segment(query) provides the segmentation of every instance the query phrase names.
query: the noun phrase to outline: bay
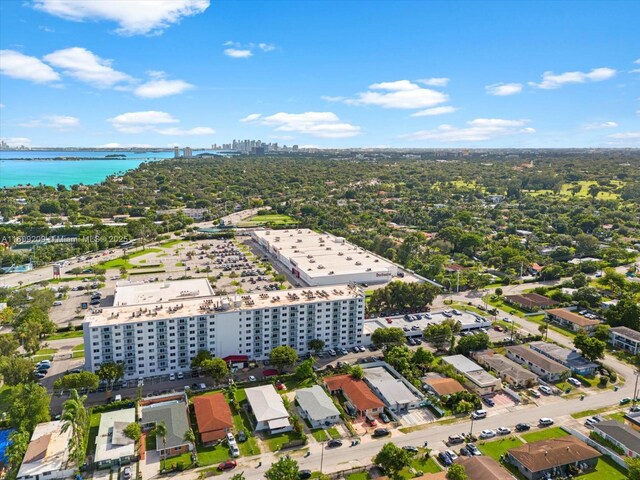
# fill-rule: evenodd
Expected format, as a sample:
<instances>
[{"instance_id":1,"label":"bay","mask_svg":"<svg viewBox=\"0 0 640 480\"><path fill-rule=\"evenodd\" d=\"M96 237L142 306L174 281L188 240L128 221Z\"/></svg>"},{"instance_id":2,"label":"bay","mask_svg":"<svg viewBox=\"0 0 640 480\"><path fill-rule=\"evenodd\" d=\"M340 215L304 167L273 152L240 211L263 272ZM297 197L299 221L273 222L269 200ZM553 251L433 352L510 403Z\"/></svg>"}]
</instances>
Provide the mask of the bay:
<instances>
[{"instance_id":1,"label":"bay","mask_svg":"<svg viewBox=\"0 0 640 480\"><path fill-rule=\"evenodd\" d=\"M41 184L53 186L60 184L68 187L75 184L91 185L104 181L109 175L122 174L129 170L137 168L143 162L163 160L173 158L173 151L148 152L134 151L75 151L65 150L33 151L26 150L22 151L0 151L0 187L13 187L21 185L36 185ZM104 158L108 155L125 155L121 158ZM204 151L194 151L194 155ZM211 151L206 151L210 153L219 153Z\"/></svg>"}]
</instances>

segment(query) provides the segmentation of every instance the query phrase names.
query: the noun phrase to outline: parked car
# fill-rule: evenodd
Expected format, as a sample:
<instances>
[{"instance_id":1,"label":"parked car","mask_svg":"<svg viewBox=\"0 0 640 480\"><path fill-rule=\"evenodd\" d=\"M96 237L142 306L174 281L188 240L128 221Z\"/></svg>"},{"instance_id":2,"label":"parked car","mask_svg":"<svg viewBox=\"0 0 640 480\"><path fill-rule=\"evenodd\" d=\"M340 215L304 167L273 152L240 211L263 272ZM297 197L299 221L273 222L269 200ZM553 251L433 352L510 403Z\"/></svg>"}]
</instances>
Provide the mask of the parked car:
<instances>
[{"instance_id":1,"label":"parked car","mask_svg":"<svg viewBox=\"0 0 640 480\"><path fill-rule=\"evenodd\" d=\"M418 453L418 448L414 446L405 446L401 448L408 452L414 454Z\"/></svg>"},{"instance_id":2,"label":"parked car","mask_svg":"<svg viewBox=\"0 0 640 480\"><path fill-rule=\"evenodd\" d=\"M245 442L247 439L246 433L244 430L240 430L238 433L237 437L237 441L243 443L241 442Z\"/></svg>"},{"instance_id":3,"label":"parked car","mask_svg":"<svg viewBox=\"0 0 640 480\"><path fill-rule=\"evenodd\" d=\"M180 380L184 379L184 373L182 372L178 372L176 376L177 379Z\"/></svg>"},{"instance_id":4,"label":"parked car","mask_svg":"<svg viewBox=\"0 0 640 480\"><path fill-rule=\"evenodd\" d=\"M531 426L527 423L517 423L515 427L516 431L521 432L527 431L530 430Z\"/></svg>"},{"instance_id":5,"label":"parked car","mask_svg":"<svg viewBox=\"0 0 640 480\"><path fill-rule=\"evenodd\" d=\"M470 456L472 455L467 448L468 447L462 447L459 452L461 456Z\"/></svg>"},{"instance_id":6,"label":"parked car","mask_svg":"<svg viewBox=\"0 0 640 480\"><path fill-rule=\"evenodd\" d=\"M527 392L532 396L536 398L540 398L540 396L541 396L539 392L533 389L527 390L529 391Z\"/></svg>"},{"instance_id":7,"label":"parked car","mask_svg":"<svg viewBox=\"0 0 640 480\"><path fill-rule=\"evenodd\" d=\"M620 405L624 405L629 403L633 400L631 399L633 398L627 397L624 398L619 401Z\"/></svg>"},{"instance_id":8,"label":"parked car","mask_svg":"<svg viewBox=\"0 0 640 480\"><path fill-rule=\"evenodd\" d=\"M493 399L489 397L482 397L483 402L490 407L496 406L495 405L495 403Z\"/></svg>"},{"instance_id":9,"label":"parked car","mask_svg":"<svg viewBox=\"0 0 640 480\"><path fill-rule=\"evenodd\" d=\"M462 443L464 443L464 438L460 435L452 435L450 436L449 436L447 441L447 445L454 445Z\"/></svg>"},{"instance_id":10,"label":"parked car","mask_svg":"<svg viewBox=\"0 0 640 480\"><path fill-rule=\"evenodd\" d=\"M474 420L483 419L487 417L487 413L486 410L478 409L480 410L475 410L471 415L471 416Z\"/></svg>"},{"instance_id":11,"label":"parked car","mask_svg":"<svg viewBox=\"0 0 640 480\"><path fill-rule=\"evenodd\" d=\"M336 351L333 349L329 349L327 353L331 356L336 356Z\"/></svg>"},{"instance_id":12,"label":"parked car","mask_svg":"<svg viewBox=\"0 0 640 480\"><path fill-rule=\"evenodd\" d=\"M446 450L445 453L449 456L453 463L458 457L458 456L454 451L450 450Z\"/></svg>"},{"instance_id":13,"label":"parked car","mask_svg":"<svg viewBox=\"0 0 640 480\"><path fill-rule=\"evenodd\" d=\"M553 392L550 387L543 385L541 385L538 389L543 393L547 395L551 395Z\"/></svg>"},{"instance_id":14,"label":"parked car","mask_svg":"<svg viewBox=\"0 0 640 480\"><path fill-rule=\"evenodd\" d=\"M170 381L174 381L176 378L175 374L174 373L170 373L172 374L169 374L169 379Z\"/></svg>"},{"instance_id":15,"label":"parked car","mask_svg":"<svg viewBox=\"0 0 640 480\"><path fill-rule=\"evenodd\" d=\"M438 455L438 459L439 459L441 464L447 467L451 466L453 462L452 461L450 457L444 452L440 452Z\"/></svg>"},{"instance_id":16,"label":"parked car","mask_svg":"<svg viewBox=\"0 0 640 480\"><path fill-rule=\"evenodd\" d=\"M390 418L389 417L386 413L382 412L381 412L379 416L380 420L385 423L389 423L390 422Z\"/></svg>"},{"instance_id":17,"label":"parked car","mask_svg":"<svg viewBox=\"0 0 640 480\"><path fill-rule=\"evenodd\" d=\"M507 435L511 433L511 429L510 429L507 427L500 427L495 431L500 435Z\"/></svg>"},{"instance_id":18,"label":"parked car","mask_svg":"<svg viewBox=\"0 0 640 480\"><path fill-rule=\"evenodd\" d=\"M577 387L581 387L582 385L582 383L578 379L571 377L570 376L567 380L568 382Z\"/></svg>"},{"instance_id":19,"label":"parked car","mask_svg":"<svg viewBox=\"0 0 640 480\"><path fill-rule=\"evenodd\" d=\"M388 436L390 433L388 429L384 428L378 428L377 430L376 428L372 434L373 437L381 437Z\"/></svg>"},{"instance_id":20,"label":"parked car","mask_svg":"<svg viewBox=\"0 0 640 480\"><path fill-rule=\"evenodd\" d=\"M234 460L230 460L220 463L218 466L218 470L223 471L230 470L236 467L238 463Z\"/></svg>"},{"instance_id":21,"label":"parked car","mask_svg":"<svg viewBox=\"0 0 640 480\"><path fill-rule=\"evenodd\" d=\"M311 470L300 470L298 473L298 478L301 480L305 480L310 478L312 474Z\"/></svg>"},{"instance_id":22,"label":"parked car","mask_svg":"<svg viewBox=\"0 0 640 480\"><path fill-rule=\"evenodd\" d=\"M554 422L554 420L550 418L546 417L544 417L539 419L539 424L541 427L548 426L552 425Z\"/></svg>"},{"instance_id":23,"label":"parked car","mask_svg":"<svg viewBox=\"0 0 640 480\"><path fill-rule=\"evenodd\" d=\"M473 457L474 456L481 456L482 454L478 448L472 443L468 443L466 447Z\"/></svg>"},{"instance_id":24,"label":"parked car","mask_svg":"<svg viewBox=\"0 0 640 480\"><path fill-rule=\"evenodd\" d=\"M335 448L339 447L343 445L343 443L341 440L337 439L332 439L327 443L327 447L330 448Z\"/></svg>"},{"instance_id":25,"label":"parked car","mask_svg":"<svg viewBox=\"0 0 640 480\"><path fill-rule=\"evenodd\" d=\"M251 374L248 378L248 381L253 382L257 381L256 380L256 377L252 375Z\"/></svg>"},{"instance_id":26,"label":"parked car","mask_svg":"<svg viewBox=\"0 0 640 480\"><path fill-rule=\"evenodd\" d=\"M123 479L125 480L129 480L131 477L131 468L129 467L125 467L123 470Z\"/></svg>"},{"instance_id":27,"label":"parked car","mask_svg":"<svg viewBox=\"0 0 640 480\"><path fill-rule=\"evenodd\" d=\"M53 306L61 306L62 304L62 302L60 301L55 301L53 304Z\"/></svg>"},{"instance_id":28,"label":"parked car","mask_svg":"<svg viewBox=\"0 0 640 480\"><path fill-rule=\"evenodd\" d=\"M365 418L365 422L370 426L377 426L377 421L372 417L368 415L366 415Z\"/></svg>"},{"instance_id":29,"label":"parked car","mask_svg":"<svg viewBox=\"0 0 640 480\"><path fill-rule=\"evenodd\" d=\"M486 439L495 437L496 436L496 432L494 430L488 429L486 430L482 430L480 436L480 438Z\"/></svg>"}]
</instances>

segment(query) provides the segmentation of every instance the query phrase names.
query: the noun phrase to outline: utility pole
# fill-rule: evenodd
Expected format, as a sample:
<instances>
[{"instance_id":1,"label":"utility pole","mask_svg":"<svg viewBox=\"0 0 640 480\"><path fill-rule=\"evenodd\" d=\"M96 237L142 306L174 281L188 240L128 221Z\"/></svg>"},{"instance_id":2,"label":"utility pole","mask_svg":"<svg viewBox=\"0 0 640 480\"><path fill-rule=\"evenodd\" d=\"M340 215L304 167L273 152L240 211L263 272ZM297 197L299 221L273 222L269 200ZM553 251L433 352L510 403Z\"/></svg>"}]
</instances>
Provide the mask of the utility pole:
<instances>
[{"instance_id":1,"label":"utility pole","mask_svg":"<svg viewBox=\"0 0 640 480\"><path fill-rule=\"evenodd\" d=\"M638 383L638 379L640 375L640 370L639 370L637 371L636 372L636 378L635 382L633 400L632 407L635 407L636 403L637 393Z\"/></svg>"},{"instance_id":2,"label":"utility pole","mask_svg":"<svg viewBox=\"0 0 640 480\"><path fill-rule=\"evenodd\" d=\"M320 471L321 476L323 472L323 464L324 450L325 442L322 442L321 445L321 458Z\"/></svg>"}]
</instances>

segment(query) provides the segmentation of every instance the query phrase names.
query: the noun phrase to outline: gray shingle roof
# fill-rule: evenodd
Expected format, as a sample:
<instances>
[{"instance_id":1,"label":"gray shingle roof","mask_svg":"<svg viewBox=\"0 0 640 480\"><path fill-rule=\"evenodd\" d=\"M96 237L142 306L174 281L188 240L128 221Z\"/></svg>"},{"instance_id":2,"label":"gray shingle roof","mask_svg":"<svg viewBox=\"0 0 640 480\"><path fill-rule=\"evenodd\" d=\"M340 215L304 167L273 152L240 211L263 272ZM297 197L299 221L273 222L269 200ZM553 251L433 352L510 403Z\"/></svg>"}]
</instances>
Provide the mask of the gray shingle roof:
<instances>
[{"instance_id":1,"label":"gray shingle roof","mask_svg":"<svg viewBox=\"0 0 640 480\"><path fill-rule=\"evenodd\" d=\"M318 385L314 385L313 387L300 389L296 393L296 399L301 408L308 413L313 420L322 420L328 417L339 416L339 412L331 399L323 389Z\"/></svg>"},{"instance_id":2,"label":"gray shingle roof","mask_svg":"<svg viewBox=\"0 0 640 480\"><path fill-rule=\"evenodd\" d=\"M607 420L594 425L594 430L599 430L624 445L628 449L638 453L640 452L640 434L629 426L614 420Z\"/></svg>"},{"instance_id":3,"label":"gray shingle roof","mask_svg":"<svg viewBox=\"0 0 640 480\"><path fill-rule=\"evenodd\" d=\"M167 402L143 407L142 412L142 422L143 424L164 422L167 428L166 448L171 448L189 443L184 440L184 434L190 427L186 409L186 405L182 402L175 402L171 403ZM162 438L157 438L157 448L164 448Z\"/></svg>"}]
</instances>

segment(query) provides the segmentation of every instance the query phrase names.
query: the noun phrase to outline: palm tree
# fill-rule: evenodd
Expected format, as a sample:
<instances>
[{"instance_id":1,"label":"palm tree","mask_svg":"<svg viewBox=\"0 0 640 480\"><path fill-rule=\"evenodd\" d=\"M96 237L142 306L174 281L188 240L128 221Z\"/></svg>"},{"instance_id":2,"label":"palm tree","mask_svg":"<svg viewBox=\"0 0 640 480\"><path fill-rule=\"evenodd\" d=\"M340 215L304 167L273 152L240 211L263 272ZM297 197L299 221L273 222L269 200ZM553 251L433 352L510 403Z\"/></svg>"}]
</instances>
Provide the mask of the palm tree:
<instances>
[{"instance_id":1,"label":"palm tree","mask_svg":"<svg viewBox=\"0 0 640 480\"><path fill-rule=\"evenodd\" d=\"M163 455L161 455L161 471L164 465L164 460L166 457L166 439L168 431L165 422L158 422L155 426L151 431L150 434L156 436L156 444L157 442L157 437L162 437L163 445ZM164 455L164 459L163 458Z\"/></svg>"},{"instance_id":2,"label":"palm tree","mask_svg":"<svg viewBox=\"0 0 640 480\"><path fill-rule=\"evenodd\" d=\"M184 434L182 439L192 444L194 448L193 449L193 453L195 457L195 458L197 462L197 460L196 437L192 429L190 427Z\"/></svg>"},{"instance_id":3,"label":"palm tree","mask_svg":"<svg viewBox=\"0 0 640 480\"><path fill-rule=\"evenodd\" d=\"M63 423L62 428L62 432L66 432L71 427L71 438L69 444L70 454L69 458L73 460L79 465L82 463L84 455L84 449L86 429L88 417L84 404L86 400L87 396L80 396L76 389L70 390L70 398L64 402L61 419Z\"/></svg>"}]
</instances>

